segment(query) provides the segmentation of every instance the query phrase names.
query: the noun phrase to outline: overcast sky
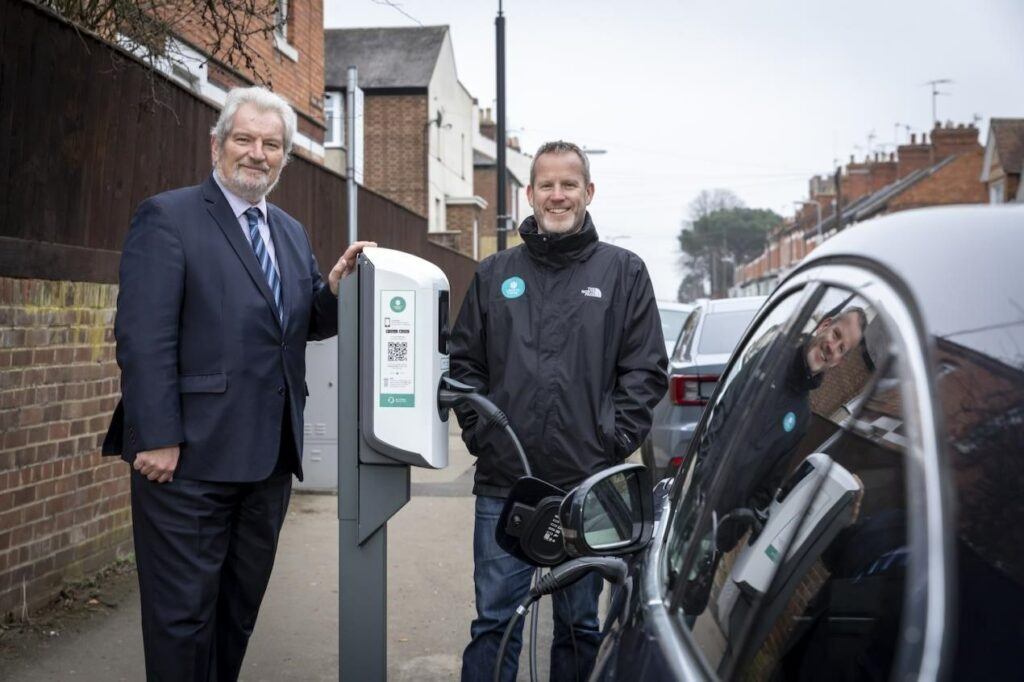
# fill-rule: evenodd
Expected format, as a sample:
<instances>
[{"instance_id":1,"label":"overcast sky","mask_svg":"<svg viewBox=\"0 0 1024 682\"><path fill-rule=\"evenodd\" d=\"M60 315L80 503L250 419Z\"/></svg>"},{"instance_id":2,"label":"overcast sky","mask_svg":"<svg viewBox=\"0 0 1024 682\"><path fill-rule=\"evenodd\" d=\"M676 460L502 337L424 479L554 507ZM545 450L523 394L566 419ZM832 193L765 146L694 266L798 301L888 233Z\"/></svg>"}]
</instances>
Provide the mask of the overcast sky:
<instances>
[{"instance_id":1,"label":"overcast sky","mask_svg":"<svg viewBox=\"0 0 1024 682\"><path fill-rule=\"evenodd\" d=\"M620 236L615 243L641 254L650 269L658 298L673 300L681 275L676 235L693 199L701 189L730 188L750 206L792 215L794 200L806 199L809 176L833 172L836 161L866 154L869 145L889 151L909 138L905 126L918 133L930 129L932 98L926 80L948 78L955 82L939 86L938 119L968 124L977 116L983 145L989 117L1024 117L1024 3L1020 0L860 0L856 3L732 1L706 2L655 0L505 0L507 125L529 151L548 139L564 138L608 153L591 159L596 192L590 209L601 237ZM459 78L484 108L495 100L494 22L498 0L395 0L401 11L380 0L325 0L325 27L450 25Z\"/></svg>"}]
</instances>

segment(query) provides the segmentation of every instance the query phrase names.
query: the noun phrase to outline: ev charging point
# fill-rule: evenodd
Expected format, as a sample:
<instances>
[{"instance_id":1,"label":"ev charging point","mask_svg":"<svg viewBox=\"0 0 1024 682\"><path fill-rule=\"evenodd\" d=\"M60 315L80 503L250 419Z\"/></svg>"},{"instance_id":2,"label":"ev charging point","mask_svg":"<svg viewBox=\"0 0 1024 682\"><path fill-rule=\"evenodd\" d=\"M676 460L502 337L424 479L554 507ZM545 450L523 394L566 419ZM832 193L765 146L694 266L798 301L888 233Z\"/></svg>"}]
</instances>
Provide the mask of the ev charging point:
<instances>
[{"instance_id":1,"label":"ev charging point","mask_svg":"<svg viewBox=\"0 0 1024 682\"><path fill-rule=\"evenodd\" d=\"M439 387L448 370L449 284L443 272L431 262L400 251L370 246L359 256L356 273L339 284L338 391L339 628L339 680L385 680L387 668L387 560L387 520L410 500L410 466L445 468L448 462L448 409L438 407Z\"/></svg>"}]
</instances>

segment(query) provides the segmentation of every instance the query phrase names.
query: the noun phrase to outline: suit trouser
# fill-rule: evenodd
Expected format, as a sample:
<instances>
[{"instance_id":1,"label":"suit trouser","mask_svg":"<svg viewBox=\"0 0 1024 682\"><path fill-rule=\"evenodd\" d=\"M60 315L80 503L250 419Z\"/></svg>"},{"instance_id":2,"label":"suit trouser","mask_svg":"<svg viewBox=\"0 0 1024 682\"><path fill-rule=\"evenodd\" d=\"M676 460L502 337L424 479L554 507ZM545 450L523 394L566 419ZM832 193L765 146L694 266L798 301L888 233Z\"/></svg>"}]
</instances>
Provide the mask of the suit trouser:
<instances>
[{"instance_id":1,"label":"suit trouser","mask_svg":"<svg viewBox=\"0 0 1024 682\"><path fill-rule=\"evenodd\" d=\"M226 682L236 680L272 569L279 533L287 510L291 489L291 473L283 473L257 483L217 483L177 479L165 484L153 483L134 470L131 475L134 534L142 610L142 627L148 681Z\"/></svg>"},{"instance_id":2,"label":"suit trouser","mask_svg":"<svg viewBox=\"0 0 1024 682\"><path fill-rule=\"evenodd\" d=\"M147 676L149 682L232 682L237 680L273 566L280 531L286 516L297 459L286 401L282 424L281 448L275 468L266 480L248 483L218 483L177 478L166 484L153 483L132 469L131 476L133 528L142 610L142 624Z\"/></svg>"}]
</instances>

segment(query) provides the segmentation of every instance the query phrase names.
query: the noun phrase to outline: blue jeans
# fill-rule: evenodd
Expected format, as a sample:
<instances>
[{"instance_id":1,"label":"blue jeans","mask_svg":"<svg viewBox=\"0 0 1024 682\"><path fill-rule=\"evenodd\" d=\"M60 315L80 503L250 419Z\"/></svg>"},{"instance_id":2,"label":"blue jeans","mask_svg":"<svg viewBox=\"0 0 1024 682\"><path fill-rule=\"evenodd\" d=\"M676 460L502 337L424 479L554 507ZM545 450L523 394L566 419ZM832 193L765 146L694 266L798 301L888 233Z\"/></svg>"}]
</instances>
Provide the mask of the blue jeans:
<instances>
[{"instance_id":1,"label":"blue jeans","mask_svg":"<svg viewBox=\"0 0 1024 682\"><path fill-rule=\"evenodd\" d=\"M505 553L495 542L495 531L505 500L501 498L478 496L476 500L474 540L474 576L477 616L471 626L471 641L463 653L462 682L490 682L493 678L498 651L503 634L517 607L527 596L535 568ZM555 682L585 681L591 672L601 638L597 614L599 596L604 583L598 574L590 574L571 586L552 595L554 622L550 669L550 681ZM506 649L501 678L503 682L513 682L517 676L524 618L519 621Z\"/></svg>"}]
</instances>

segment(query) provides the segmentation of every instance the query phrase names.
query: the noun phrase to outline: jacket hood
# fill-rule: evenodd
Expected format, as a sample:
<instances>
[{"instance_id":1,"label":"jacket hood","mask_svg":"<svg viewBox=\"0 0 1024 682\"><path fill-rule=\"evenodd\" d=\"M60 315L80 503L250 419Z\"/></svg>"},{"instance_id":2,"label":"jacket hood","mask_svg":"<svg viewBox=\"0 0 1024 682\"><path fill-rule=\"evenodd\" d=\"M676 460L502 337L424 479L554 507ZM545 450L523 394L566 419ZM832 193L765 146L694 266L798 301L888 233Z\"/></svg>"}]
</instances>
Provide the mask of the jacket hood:
<instances>
[{"instance_id":1,"label":"jacket hood","mask_svg":"<svg viewBox=\"0 0 1024 682\"><path fill-rule=\"evenodd\" d=\"M530 216L524 220L519 229L519 233L524 242L531 257L540 262L552 267L563 267L575 261L586 261L596 248L599 238L588 211L580 230L571 234L548 234L540 232L535 216Z\"/></svg>"}]
</instances>

